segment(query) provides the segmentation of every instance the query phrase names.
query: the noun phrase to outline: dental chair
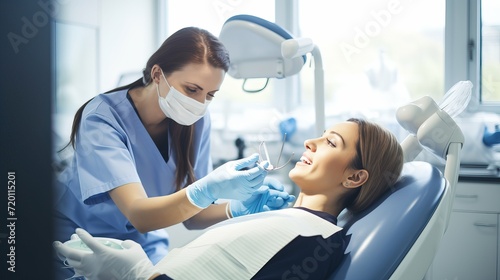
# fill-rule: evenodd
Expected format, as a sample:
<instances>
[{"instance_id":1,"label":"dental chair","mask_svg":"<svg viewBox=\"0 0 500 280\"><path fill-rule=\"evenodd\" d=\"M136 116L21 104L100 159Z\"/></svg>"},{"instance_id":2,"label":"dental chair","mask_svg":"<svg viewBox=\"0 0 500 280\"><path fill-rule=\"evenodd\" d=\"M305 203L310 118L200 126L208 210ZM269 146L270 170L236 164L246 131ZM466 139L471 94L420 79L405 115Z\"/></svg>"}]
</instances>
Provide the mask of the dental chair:
<instances>
[{"instance_id":1,"label":"dental chair","mask_svg":"<svg viewBox=\"0 0 500 280\"><path fill-rule=\"evenodd\" d=\"M401 143L404 153L405 162L400 180L391 190L368 209L357 215L352 215L345 210L338 218L338 225L343 227L348 243L343 261L330 277L329 280L389 279L418 280L423 279L432 262L448 224L458 177L460 152L464 141L464 135L452 118L463 110L470 100L471 82L459 82L466 94L449 95L453 88L446 94L444 99L438 106L431 97L424 97L398 109L396 116L399 124L409 132L409 136ZM305 61L304 55L310 52L315 59L315 94L316 130L320 136L324 129L324 87L321 57L319 50L310 39L304 38L295 39L283 29L274 23L250 15L238 15L227 20L222 29L219 37L228 49L231 60L229 75L235 78L282 78L298 73ZM413 161L423 149L446 161L443 171L430 163L421 161Z\"/></svg>"}]
</instances>

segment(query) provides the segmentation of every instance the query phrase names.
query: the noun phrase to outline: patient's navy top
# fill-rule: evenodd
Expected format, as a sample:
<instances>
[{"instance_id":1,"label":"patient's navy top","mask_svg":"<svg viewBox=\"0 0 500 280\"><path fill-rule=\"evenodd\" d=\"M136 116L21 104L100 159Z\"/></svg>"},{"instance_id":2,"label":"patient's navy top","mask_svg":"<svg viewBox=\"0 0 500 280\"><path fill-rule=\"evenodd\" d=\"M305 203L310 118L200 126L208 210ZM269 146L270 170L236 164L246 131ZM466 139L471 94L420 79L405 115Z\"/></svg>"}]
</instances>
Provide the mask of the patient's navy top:
<instances>
[{"instance_id":1,"label":"patient's navy top","mask_svg":"<svg viewBox=\"0 0 500 280\"><path fill-rule=\"evenodd\" d=\"M339 265L344 254L345 249L347 245L344 239L344 232L342 230L324 239L321 235L308 237L299 236L294 239L284 247L265 264L252 278L256 280L273 279L293 280L298 279L327 279ZM316 215L336 225L338 221L336 217L324 212L316 211L301 207L295 207L304 210ZM154 280L166 280L173 279L165 275L161 275ZM249 252L250 255L256 252Z\"/></svg>"},{"instance_id":2,"label":"patient's navy top","mask_svg":"<svg viewBox=\"0 0 500 280\"><path fill-rule=\"evenodd\" d=\"M149 197L168 195L175 191L176 156L171 145L168 146L168 155L162 154L148 133L135 109L134 105L126 90L97 95L85 106L76 140L76 147L73 159L69 167L61 173L56 184L55 211L55 239L63 242L69 239L77 227L83 228L94 236L110 237L123 240L130 239L140 243L154 264L168 253L168 236L166 231L162 229L140 234L121 212L110 197L108 192L126 183L140 182ZM194 124L194 135L193 148L195 160L193 166L196 179L207 175L212 168L210 157L210 116L207 114ZM176 136L168 133L168 143L172 143L171 139Z\"/></svg>"},{"instance_id":3,"label":"patient's navy top","mask_svg":"<svg viewBox=\"0 0 500 280\"><path fill-rule=\"evenodd\" d=\"M321 235L309 237L298 236L282 249L262 267L252 279L324 279L328 278L341 262L346 247L343 230L342 230L324 239ZM337 224L337 218L325 212L316 211L301 207L296 207L314 214L334 224Z\"/></svg>"}]
</instances>

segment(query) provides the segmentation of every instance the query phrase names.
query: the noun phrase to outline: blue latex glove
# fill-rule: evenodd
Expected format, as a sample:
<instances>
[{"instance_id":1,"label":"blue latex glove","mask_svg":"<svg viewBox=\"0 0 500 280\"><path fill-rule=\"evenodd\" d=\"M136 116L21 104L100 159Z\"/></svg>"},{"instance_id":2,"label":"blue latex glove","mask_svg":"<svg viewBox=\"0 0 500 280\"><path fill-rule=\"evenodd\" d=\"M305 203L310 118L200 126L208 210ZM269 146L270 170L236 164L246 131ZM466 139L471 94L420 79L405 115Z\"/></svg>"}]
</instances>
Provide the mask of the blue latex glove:
<instances>
[{"instance_id":1,"label":"blue latex glove","mask_svg":"<svg viewBox=\"0 0 500 280\"><path fill-rule=\"evenodd\" d=\"M289 194L285 191L283 185L278 180L271 178L266 178L263 184L249 199L241 201L235 200L231 200L229 206L232 216L235 217L266 211L287 208L291 202L295 201L295 196Z\"/></svg>"},{"instance_id":2,"label":"blue latex glove","mask_svg":"<svg viewBox=\"0 0 500 280\"><path fill-rule=\"evenodd\" d=\"M277 179L273 178L265 178L263 185L270 187L270 194L267 200L265 205L263 206L265 211L273 210L277 210L286 208L297 199L294 195L291 195L284 191L284 187Z\"/></svg>"},{"instance_id":3,"label":"blue latex glove","mask_svg":"<svg viewBox=\"0 0 500 280\"><path fill-rule=\"evenodd\" d=\"M269 163L257 164L260 155L256 153L248 157L238 160L228 162L219 167L201 179L186 187L187 196L191 203L201 208L205 208L218 199L228 199L245 200L250 198L254 192L262 186L263 181L267 174L266 168Z\"/></svg>"}]
</instances>

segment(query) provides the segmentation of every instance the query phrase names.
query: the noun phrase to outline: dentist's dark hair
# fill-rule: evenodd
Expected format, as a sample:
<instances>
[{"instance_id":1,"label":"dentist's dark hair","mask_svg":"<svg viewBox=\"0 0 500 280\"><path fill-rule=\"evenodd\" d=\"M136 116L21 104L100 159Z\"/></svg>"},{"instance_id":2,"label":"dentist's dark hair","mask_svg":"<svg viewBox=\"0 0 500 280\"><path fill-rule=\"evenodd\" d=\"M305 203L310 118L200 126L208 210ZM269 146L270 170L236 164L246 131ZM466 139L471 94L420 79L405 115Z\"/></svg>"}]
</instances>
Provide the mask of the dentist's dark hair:
<instances>
[{"instance_id":1,"label":"dentist's dark hair","mask_svg":"<svg viewBox=\"0 0 500 280\"><path fill-rule=\"evenodd\" d=\"M143 77L127 85L116 88L104 93L107 93L147 86L151 83L151 70L154 65L160 66L166 76L176 71L180 70L188 64L201 64L208 63L210 66L228 71L230 61L229 54L224 46L216 37L206 30L195 27L187 27L177 31L167 38L160 47L149 59L143 71ZM177 163L175 184L177 190L192 183L196 180L193 169L194 155L192 144L193 144L194 124L190 126L185 126L178 124L173 120L169 120L169 132L171 136L173 148L172 149L176 154ZM92 99L81 106L76 113L74 119L69 143L63 149L70 145L75 148L76 140L84 109Z\"/></svg>"}]
</instances>

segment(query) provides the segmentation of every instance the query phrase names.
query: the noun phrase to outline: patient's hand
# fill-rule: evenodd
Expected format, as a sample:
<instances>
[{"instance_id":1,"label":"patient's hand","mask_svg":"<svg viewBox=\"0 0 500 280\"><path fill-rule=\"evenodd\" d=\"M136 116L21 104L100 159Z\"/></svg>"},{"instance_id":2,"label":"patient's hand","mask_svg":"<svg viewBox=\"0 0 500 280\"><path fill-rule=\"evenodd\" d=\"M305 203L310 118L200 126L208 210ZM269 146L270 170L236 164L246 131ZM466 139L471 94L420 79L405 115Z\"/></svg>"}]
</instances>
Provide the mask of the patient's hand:
<instances>
[{"instance_id":1,"label":"patient's hand","mask_svg":"<svg viewBox=\"0 0 500 280\"><path fill-rule=\"evenodd\" d=\"M266 211L275 210L286 208L295 200L295 196L289 194L285 191L283 185L278 180L271 178L266 178L262 186L256 191L253 194L249 199L243 201L231 200L230 205L231 214L234 217Z\"/></svg>"}]
</instances>

